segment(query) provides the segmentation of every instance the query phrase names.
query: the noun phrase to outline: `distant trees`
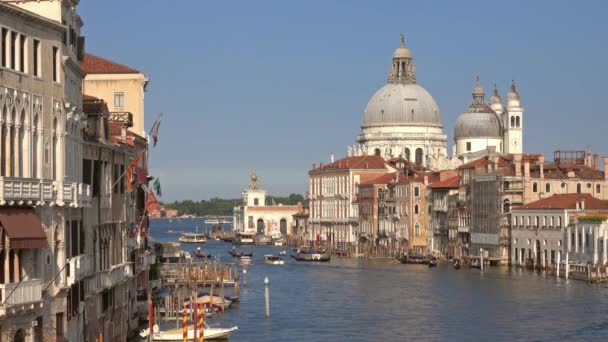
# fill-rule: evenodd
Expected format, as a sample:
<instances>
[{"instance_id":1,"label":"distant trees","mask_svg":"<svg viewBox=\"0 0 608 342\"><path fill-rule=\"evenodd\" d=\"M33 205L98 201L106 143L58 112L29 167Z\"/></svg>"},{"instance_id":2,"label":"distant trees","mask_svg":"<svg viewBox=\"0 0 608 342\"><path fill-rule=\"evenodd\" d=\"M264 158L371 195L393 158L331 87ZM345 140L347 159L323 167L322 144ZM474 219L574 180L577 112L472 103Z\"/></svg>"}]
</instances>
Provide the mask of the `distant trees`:
<instances>
[{"instance_id":1,"label":"distant trees","mask_svg":"<svg viewBox=\"0 0 608 342\"><path fill-rule=\"evenodd\" d=\"M178 215L194 215L198 216L211 215L232 215L234 207L242 204L242 199L223 199L215 197L208 200L195 201L191 200L176 201L172 203L164 203L165 207L166 207L178 210ZM304 196L293 193L286 197L272 196L267 196L265 205L277 205L281 204L286 205L295 205L299 202L304 202Z\"/></svg>"}]
</instances>

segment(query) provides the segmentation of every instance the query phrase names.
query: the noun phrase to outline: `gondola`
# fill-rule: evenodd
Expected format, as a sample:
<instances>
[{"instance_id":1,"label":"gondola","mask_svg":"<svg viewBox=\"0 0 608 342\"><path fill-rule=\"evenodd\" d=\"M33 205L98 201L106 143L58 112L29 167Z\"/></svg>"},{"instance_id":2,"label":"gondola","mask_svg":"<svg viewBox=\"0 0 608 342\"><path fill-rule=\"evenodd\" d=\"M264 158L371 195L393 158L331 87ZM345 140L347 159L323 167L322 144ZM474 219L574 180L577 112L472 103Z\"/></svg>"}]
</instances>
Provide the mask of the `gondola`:
<instances>
[{"instance_id":1,"label":"gondola","mask_svg":"<svg viewBox=\"0 0 608 342\"><path fill-rule=\"evenodd\" d=\"M455 260L453 264L454 269L459 270L461 267L460 261L456 260Z\"/></svg>"},{"instance_id":2,"label":"gondola","mask_svg":"<svg viewBox=\"0 0 608 342\"><path fill-rule=\"evenodd\" d=\"M317 249L311 248L305 247L307 248L301 248L296 250L295 253L291 254L292 258L298 261L306 261L321 262L325 262L330 261L330 253L323 249Z\"/></svg>"},{"instance_id":3,"label":"gondola","mask_svg":"<svg viewBox=\"0 0 608 342\"><path fill-rule=\"evenodd\" d=\"M436 267L437 265L437 260L436 258L432 258L428 263L429 268L432 267Z\"/></svg>"},{"instance_id":4,"label":"gondola","mask_svg":"<svg viewBox=\"0 0 608 342\"><path fill-rule=\"evenodd\" d=\"M252 257L252 253L248 253L240 252L240 251L238 252L234 250L229 250L228 253L232 256L237 258L248 257Z\"/></svg>"}]
</instances>

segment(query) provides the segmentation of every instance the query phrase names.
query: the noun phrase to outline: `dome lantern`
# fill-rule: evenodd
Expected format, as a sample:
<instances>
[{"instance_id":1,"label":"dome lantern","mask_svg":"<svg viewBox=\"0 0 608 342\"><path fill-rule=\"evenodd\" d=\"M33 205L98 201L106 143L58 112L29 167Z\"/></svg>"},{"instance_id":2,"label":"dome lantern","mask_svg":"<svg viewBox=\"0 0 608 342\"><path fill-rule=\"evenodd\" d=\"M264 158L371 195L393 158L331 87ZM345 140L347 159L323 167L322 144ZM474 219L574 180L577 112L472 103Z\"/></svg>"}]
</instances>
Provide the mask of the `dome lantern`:
<instances>
[{"instance_id":1,"label":"dome lantern","mask_svg":"<svg viewBox=\"0 0 608 342\"><path fill-rule=\"evenodd\" d=\"M405 46L405 38L403 34L401 34L400 42L400 46L396 49L393 56L393 60L391 70L388 79L389 83L400 83L411 84L416 82L415 68L413 64L413 59L411 56L410 50Z\"/></svg>"}]
</instances>

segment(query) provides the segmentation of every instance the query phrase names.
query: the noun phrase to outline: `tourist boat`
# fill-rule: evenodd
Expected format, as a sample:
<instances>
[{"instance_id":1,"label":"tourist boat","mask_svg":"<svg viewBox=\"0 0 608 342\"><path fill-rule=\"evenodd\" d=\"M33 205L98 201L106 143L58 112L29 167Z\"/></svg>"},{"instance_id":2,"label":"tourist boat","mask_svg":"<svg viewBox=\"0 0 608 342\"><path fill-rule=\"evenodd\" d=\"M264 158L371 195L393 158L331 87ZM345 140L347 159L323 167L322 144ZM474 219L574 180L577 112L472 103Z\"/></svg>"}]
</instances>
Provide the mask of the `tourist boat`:
<instances>
[{"instance_id":1,"label":"tourist boat","mask_svg":"<svg viewBox=\"0 0 608 342\"><path fill-rule=\"evenodd\" d=\"M183 331L181 328L161 331L160 330L158 325L153 325L153 334L152 336L154 341L183 341ZM227 339L232 333L238 330L237 326L228 328L210 327L205 321L204 326L204 330L203 334L204 340L223 339ZM195 329L191 328L187 330L187 341L195 341L194 330ZM149 335L149 328L148 328L140 332L140 337L147 338Z\"/></svg>"},{"instance_id":2,"label":"tourist boat","mask_svg":"<svg viewBox=\"0 0 608 342\"><path fill-rule=\"evenodd\" d=\"M436 267L437 265L437 260L434 256L433 259L432 257L430 261L429 259L428 266L431 267Z\"/></svg>"},{"instance_id":3,"label":"tourist boat","mask_svg":"<svg viewBox=\"0 0 608 342\"><path fill-rule=\"evenodd\" d=\"M284 263L284 261L282 257L280 256L270 255L270 254L264 256L265 262L266 264L277 265L283 265Z\"/></svg>"},{"instance_id":4,"label":"tourist boat","mask_svg":"<svg viewBox=\"0 0 608 342\"><path fill-rule=\"evenodd\" d=\"M284 246L285 244L285 239L283 237L279 237L279 238L274 239L273 243L275 247L276 246Z\"/></svg>"},{"instance_id":5,"label":"tourist boat","mask_svg":"<svg viewBox=\"0 0 608 342\"><path fill-rule=\"evenodd\" d=\"M255 245L267 245L271 244L272 240L270 237L262 235L256 235L254 241L255 241Z\"/></svg>"},{"instance_id":6,"label":"tourist boat","mask_svg":"<svg viewBox=\"0 0 608 342\"><path fill-rule=\"evenodd\" d=\"M314 261L325 262L330 261L330 254L326 250L322 249L316 249L308 247L304 247L296 250L291 256L294 259L298 261Z\"/></svg>"},{"instance_id":7,"label":"tourist boat","mask_svg":"<svg viewBox=\"0 0 608 342\"><path fill-rule=\"evenodd\" d=\"M236 238L233 242L234 243L241 245L253 245L254 243L254 239L255 233L253 232L238 232Z\"/></svg>"},{"instance_id":8,"label":"tourist boat","mask_svg":"<svg viewBox=\"0 0 608 342\"><path fill-rule=\"evenodd\" d=\"M180 242L185 243L205 243L206 239L205 234L201 233L192 233L182 232L184 233L180 233L179 240Z\"/></svg>"}]
</instances>

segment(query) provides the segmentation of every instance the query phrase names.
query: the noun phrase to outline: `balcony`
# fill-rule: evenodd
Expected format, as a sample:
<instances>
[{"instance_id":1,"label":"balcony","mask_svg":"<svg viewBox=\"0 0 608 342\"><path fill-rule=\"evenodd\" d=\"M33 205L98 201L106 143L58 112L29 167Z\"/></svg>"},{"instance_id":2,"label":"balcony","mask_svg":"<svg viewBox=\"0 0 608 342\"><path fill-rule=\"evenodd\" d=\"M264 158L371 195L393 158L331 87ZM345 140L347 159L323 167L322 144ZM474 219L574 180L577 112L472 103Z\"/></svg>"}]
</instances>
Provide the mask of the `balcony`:
<instances>
[{"instance_id":1,"label":"balcony","mask_svg":"<svg viewBox=\"0 0 608 342\"><path fill-rule=\"evenodd\" d=\"M108 286L113 286L133 276L133 263L124 263L112 267L109 272L109 279L110 285Z\"/></svg>"},{"instance_id":2,"label":"balcony","mask_svg":"<svg viewBox=\"0 0 608 342\"><path fill-rule=\"evenodd\" d=\"M11 205L41 205L47 202L51 203L54 199L53 185L51 181L36 179L24 178L0 177L0 205L8 204Z\"/></svg>"},{"instance_id":3,"label":"balcony","mask_svg":"<svg viewBox=\"0 0 608 342\"><path fill-rule=\"evenodd\" d=\"M457 230L459 234L460 233L469 233L469 226L459 226Z\"/></svg>"},{"instance_id":4,"label":"balcony","mask_svg":"<svg viewBox=\"0 0 608 342\"><path fill-rule=\"evenodd\" d=\"M88 276L92 274L92 264L90 255L78 255L80 256L72 257L69 261L69 272L70 276L67 277L67 285L70 286Z\"/></svg>"},{"instance_id":5,"label":"balcony","mask_svg":"<svg viewBox=\"0 0 608 342\"><path fill-rule=\"evenodd\" d=\"M42 289L43 287L42 280L38 279L31 279L33 280L21 281L20 283L0 284L0 295L1 299L0 304L0 317L10 313L15 313L19 311L39 308L42 303Z\"/></svg>"},{"instance_id":6,"label":"balcony","mask_svg":"<svg viewBox=\"0 0 608 342\"><path fill-rule=\"evenodd\" d=\"M156 255L154 252L146 251L144 258L144 264L150 266L150 265L154 265L156 262Z\"/></svg>"}]
</instances>

